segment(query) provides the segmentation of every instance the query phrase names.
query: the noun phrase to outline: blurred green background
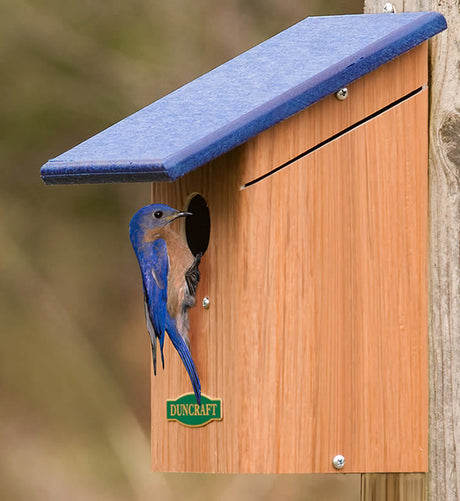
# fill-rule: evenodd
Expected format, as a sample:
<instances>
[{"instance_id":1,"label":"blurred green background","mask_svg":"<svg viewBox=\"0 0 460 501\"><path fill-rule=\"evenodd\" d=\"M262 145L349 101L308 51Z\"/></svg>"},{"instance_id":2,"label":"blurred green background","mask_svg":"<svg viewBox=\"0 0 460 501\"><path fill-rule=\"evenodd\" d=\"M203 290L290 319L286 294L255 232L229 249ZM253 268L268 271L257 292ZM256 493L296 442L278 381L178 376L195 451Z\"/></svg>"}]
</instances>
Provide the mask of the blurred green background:
<instances>
[{"instance_id":1,"label":"blurred green background","mask_svg":"<svg viewBox=\"0 0 460 501\"><path fill-rule=\"evenodd\" d=\"M135 184L44 187L38 172L44 162L245 50L310 15L362 12L362 0L301 1L297 0L194 0L71 1L67 0L0 0L0 160L1 164L0 203L0 309L1 331L0 364L0 500L102 500L249 499L324 499L325 477L310 488L305 476L165 475L150 472L149 443L149 390L150 352L144 321L139 271L128 239L128 223L135 210L149 202L149 184ZM339 486L342 500L353 499Z\"/></svg>"}]
</instances>

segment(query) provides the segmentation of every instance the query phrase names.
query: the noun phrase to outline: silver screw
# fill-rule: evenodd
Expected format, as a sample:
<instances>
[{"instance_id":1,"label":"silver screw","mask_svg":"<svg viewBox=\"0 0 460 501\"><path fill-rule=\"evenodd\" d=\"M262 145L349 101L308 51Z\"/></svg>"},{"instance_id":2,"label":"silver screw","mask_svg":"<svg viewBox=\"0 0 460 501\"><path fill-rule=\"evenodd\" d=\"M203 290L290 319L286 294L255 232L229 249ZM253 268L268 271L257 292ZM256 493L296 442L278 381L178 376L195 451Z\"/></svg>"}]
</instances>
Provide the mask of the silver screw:
<instances>
[{"instance_id":1,"label":"silver screw","mask_svg":"<svg viewBox=\"0 0 460 501\"><path fill-rule=\"evenodd\" d=\"M333 458L332 463L335 469L339 470L344 468L345 463L345 459L344 456L340 455L337 455Z\"/></svg>"},{"instance_id":2,"label":"silver screw","mask_svg":"<svg viewBox=\"0 0 460 501\"><path fill-rule=\"evenodd\" d=\"M204 309L209 309L210 305L210 299L208 297L204 297L202 301L202 305Z\"/></svg>"},{"instance_id":3,"label":"silver screw","mask_svg":"<svg viewBox=\"0 0 460 501\"><path fill-rule=\"evenodd\" d=\"M337 91L335 95L337 99L342 101L346 99L348 96L348 91L347 87L345 87Z\"/></svg>"},{"instance_id":4,"label":"silver screw","mask_svg":"<svg viewBox=\"0 0 460 501\"><path fill-rule=\"evenodd\" d=\"M383 10L383 12L386 13L396 13L396 9L395 5L390 2L388 2L384 5Z\"/></svg>"}]
</instances>

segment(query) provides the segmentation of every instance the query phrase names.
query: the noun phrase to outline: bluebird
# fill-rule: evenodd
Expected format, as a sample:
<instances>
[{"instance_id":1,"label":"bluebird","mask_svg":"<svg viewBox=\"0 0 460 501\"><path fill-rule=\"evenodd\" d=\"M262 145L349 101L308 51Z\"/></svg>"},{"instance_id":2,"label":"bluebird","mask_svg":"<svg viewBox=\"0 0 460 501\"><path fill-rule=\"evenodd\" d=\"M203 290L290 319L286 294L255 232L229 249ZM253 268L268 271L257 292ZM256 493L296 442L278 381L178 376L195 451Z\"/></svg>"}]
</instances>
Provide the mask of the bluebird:
<instances>
[{"instance_id":1,"label":"bluebird","mask_svg":"<svg viewBox=\"0 0 460 501\"><path fill-rule=\"evenodd\" d=\"M201 404L201 384L190 351L188 309L195 305L195 294L200 276L198 268L201 254L194 256L183 238L168 225L178 218L193 215L189 212L182 212L163 204L152 204L142 208L134 214L129 226L130 239L140 266L143 284L146 323L151 342L154 373L156 374L156 348L158 339L163 369L164 365L163 347L166 332L175 348L178 352L190 378L197 402Z\"/></svg>"}]
</instances>

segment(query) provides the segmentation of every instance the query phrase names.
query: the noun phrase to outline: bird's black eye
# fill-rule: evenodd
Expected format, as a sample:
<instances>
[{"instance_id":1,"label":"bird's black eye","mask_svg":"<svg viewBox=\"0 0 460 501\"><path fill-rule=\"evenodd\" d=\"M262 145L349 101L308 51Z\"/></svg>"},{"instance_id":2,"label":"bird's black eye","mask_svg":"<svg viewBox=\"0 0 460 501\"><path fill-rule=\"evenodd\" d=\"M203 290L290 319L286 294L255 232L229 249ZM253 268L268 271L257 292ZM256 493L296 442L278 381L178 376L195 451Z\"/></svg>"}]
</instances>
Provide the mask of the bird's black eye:
<instances>
[{"instance_id":1,"label":"bird's black eye","mask_svg":"<svg viewBox=\"0 0 460 501\"><path fill-rule=\"evenodd\" d=\"M160 219L163 215L163 212L160 210L158 210L153 213L155 214L153 214L156 219Z\"/></svg>"}]
</instances>

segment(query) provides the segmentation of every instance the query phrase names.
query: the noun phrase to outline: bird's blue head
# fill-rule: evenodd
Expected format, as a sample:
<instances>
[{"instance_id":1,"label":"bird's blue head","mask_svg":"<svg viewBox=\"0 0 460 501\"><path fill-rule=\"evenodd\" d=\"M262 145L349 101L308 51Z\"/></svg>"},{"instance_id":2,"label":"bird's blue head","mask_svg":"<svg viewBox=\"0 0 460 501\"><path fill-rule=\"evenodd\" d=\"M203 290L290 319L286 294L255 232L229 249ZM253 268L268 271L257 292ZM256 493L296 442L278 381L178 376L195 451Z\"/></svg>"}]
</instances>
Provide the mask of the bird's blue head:
<instances>
[{"instance_id":1,"label":"bird's blue head","mask_svg":"<svg viewBox=\"0 0 460 501\"><path fill-rule=\"evenodd\" d=\"M140 209L136 212L131 220L129 227L130 229L130 237L133 244L140 242L147 231L152 230L160 229L168 225L177 218L192 215L190 212L180 211L163 204L150 204Z\"/></svg>"}]
</instances>

